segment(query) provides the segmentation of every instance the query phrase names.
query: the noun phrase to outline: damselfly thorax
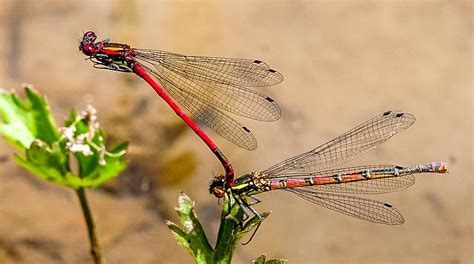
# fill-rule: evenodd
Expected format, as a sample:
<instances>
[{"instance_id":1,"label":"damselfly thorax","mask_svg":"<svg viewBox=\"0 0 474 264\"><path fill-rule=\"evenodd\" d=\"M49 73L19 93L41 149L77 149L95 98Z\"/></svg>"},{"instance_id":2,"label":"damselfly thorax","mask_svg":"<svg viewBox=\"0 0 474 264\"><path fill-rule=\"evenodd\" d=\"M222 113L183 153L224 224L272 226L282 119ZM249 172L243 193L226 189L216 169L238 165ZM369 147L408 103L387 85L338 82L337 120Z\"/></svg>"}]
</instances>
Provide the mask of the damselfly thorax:
<instances>
[{"instance_id":1,"label":"damselfly thorax","mask_svg":"<svg viewBox=\"0 0 474 264\"><path fill-rule=\"evenodd\" d=\"M99 42L95 42L96 38L95 33L91 32L87 32L84 36L82 41L80 42L79 49L81 51L86 55L90 56L90 60L94 63L94 68L105 69L127 72L132 72L132 70L135 62L134 58L135 54L128 44L114 43L110 43L108 39Z\"/></svg>"}]
</instances>

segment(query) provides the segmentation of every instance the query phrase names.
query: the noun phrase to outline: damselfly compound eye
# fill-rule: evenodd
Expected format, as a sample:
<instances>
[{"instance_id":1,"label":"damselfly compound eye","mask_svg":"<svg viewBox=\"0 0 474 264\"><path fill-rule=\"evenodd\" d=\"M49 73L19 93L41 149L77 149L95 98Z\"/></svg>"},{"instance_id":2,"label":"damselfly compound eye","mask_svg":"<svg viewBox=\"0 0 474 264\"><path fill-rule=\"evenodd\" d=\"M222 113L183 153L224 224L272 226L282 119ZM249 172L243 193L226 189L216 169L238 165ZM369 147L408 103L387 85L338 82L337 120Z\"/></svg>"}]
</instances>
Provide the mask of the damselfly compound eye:
<instances>
[{"instance_id":1,"label":"damselfly compound eye","mask_svg":"<svg viewBox=\"0 0 474 264\"><path fill-rule=\"evenodd\" d=\"M84 34L82 42L85 44L89 44L89 45L94 43L97 38L96 34L94 32L90 31L89 31Z\"/></svg>"},{"instance_id":2,"label":"damselfly compound eye","mask_svg":"<svg viewBox=\"0 0 474 264\"><path fill-rule=\"evenodd\" d=\"M223 187L216 187L213 189L213 193L217 198L221 198L224 197L225 193L225 188Z\"/></svg>"}]
</instances>

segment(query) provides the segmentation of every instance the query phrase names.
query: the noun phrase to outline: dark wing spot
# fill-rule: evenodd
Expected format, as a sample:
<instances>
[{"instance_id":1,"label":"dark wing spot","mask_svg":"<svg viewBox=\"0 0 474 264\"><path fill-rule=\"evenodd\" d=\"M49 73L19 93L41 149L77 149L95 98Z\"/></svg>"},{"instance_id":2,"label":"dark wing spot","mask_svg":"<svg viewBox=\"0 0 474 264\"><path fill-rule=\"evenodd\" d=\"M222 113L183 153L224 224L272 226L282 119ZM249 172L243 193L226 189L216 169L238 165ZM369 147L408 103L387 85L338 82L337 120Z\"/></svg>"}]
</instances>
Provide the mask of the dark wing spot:
<instances>
[{"instance_id":1,"label":"dark wing spot","mask_svg":"<svg viewBox=\"0 0 474 264\"><path fill-rule=\"evenodd\" d=\"M247 132L252 132L246 127L241 127Z\"/></svg>"},{"instance_id":2,"label":"dark wing spot","mask_svg":"<svg viewBox=\"0 0 474 264\"><path fill-rule=\"evenodd\" d=\"M395 116L397 117L401 117L405 114L404 113L400 113Z\"/></svg>"},{"instance_id":3,"label":"dark wing spot","mask_svg":"<svg viewBox=\"0 0 474 264\"><path fill-rule=\"evenodd\" d=\"M392 205L385 203L384 202L384 206L387 207L392 208Z\"/></svg>"},{"instance_id":4,"label":"dark wing spot","mask_svg":"<svg viewBox=\"0 0 474 264\"><path fill-rule=\"evenodd\" d=\"M390 111L386 111L388 112L384 112L383 115L384 116L386 116L390 114L392 112Z\"/></svg>"},{"instance_id":5,"label":"dark wing spot","mask_svg":"<svg viewBox=\"0 0 474 264\"><path fill-rule=\"evenodd\" d=\"M272 69L271 69L267 70L272 73L275 73L277 71Z\"/></svg>"},{"instance_id":6,"label":"dark wing spot","mask_svg":"<svg viewBox=\"0 0 474 264\"><path fill-rule=\"evenodd\" d=\"M274 100L272 98L268 97L266 97L266 100L270 102L274 102Z\"/></svg>"},{"instance_id":7,"label":"dark wing spot","mask_svg":"<svg viewBox=\"0 0 474 264\"><path fill-rule=\"evenodd\" d=\"M259 60L254 60L254 63L259 64L263 62Z\"/></svg>"}]
</instances>

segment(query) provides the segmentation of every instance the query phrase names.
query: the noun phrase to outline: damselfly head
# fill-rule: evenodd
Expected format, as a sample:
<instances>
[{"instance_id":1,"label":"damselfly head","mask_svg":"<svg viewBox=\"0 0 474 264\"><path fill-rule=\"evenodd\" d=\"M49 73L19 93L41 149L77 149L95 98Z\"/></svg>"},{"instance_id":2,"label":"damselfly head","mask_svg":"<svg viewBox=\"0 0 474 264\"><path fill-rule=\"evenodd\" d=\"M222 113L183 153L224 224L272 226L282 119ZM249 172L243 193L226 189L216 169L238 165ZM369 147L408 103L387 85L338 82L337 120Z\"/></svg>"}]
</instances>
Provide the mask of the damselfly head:
<instances>
[{"instance_id":1,"label":"damselfly head","mask_svg":"<svg viewBox=\"0 0 474 264\"><path fill-rule=\"evenodd\" d=\"M92 31L87 31L89 32L84 33L83 38L81 42L87 45L92 45L95 41L97 39L97 35Z\"/></svg>"},{"instance_id":2,"label":"damselfly head","mask_svg":"<svg viewBox=\"0 0 474 264\"><path fill-rule=\"evenodd\" d=\"M219 176L214 177L209 189L210 193L217 197L218 198L223 198L226 192L225 187L225 176L221 175L217 175Z\"/></svg>"},{"instance_id":3,"label":"damselfly head","mask_svg":"<svg viewBox=\"0 0 474 264\"><path fill-rule=\"evenodd\" d=\"M87 31L89 32L84 33L83 37L79 45L79 50L88 56L93 55L94 51L93 45L97 37L95 33L91 31Z\"/></svg>"}]
</instances>

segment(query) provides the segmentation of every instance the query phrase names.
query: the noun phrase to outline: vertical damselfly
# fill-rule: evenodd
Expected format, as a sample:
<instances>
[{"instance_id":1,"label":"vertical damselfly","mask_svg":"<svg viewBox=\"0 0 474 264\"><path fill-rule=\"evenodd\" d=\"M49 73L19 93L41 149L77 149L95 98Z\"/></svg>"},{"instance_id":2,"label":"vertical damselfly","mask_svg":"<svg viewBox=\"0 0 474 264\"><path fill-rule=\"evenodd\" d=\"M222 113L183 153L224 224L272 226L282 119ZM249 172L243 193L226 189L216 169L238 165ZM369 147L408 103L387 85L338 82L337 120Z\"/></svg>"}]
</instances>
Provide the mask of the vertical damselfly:
<instances>
[{"instance_id":1,"label":"vertical damselfly","mask_svg":"<svg viewBox=\"0 0 474 264\"><path fill-rule=\"evenodd\" d=\"M205 143L221 162L226 172L226 186L231 186L234 180L234 171L230 162L211 139L204 133L198 125L183 112L174 100L187 110L196 118L220 135L238 146L248 150L256 149L257 143L255 138L248 128L242 125L225 113L221 109L238 115L261 121L277 121L280 117L280 109L278 105L273 99L249 88L277 85L283 81L283 76L261 60L196 56L188 56L160 50L141 49L133 48L128 44L113 43L108 40L98 41L95 32L89 31L83 35L79 48L94 64L95 68L126 72L133 72L146 81ZM151 76L156 77L157 83Z\"/></svg>"}]
</instances>

